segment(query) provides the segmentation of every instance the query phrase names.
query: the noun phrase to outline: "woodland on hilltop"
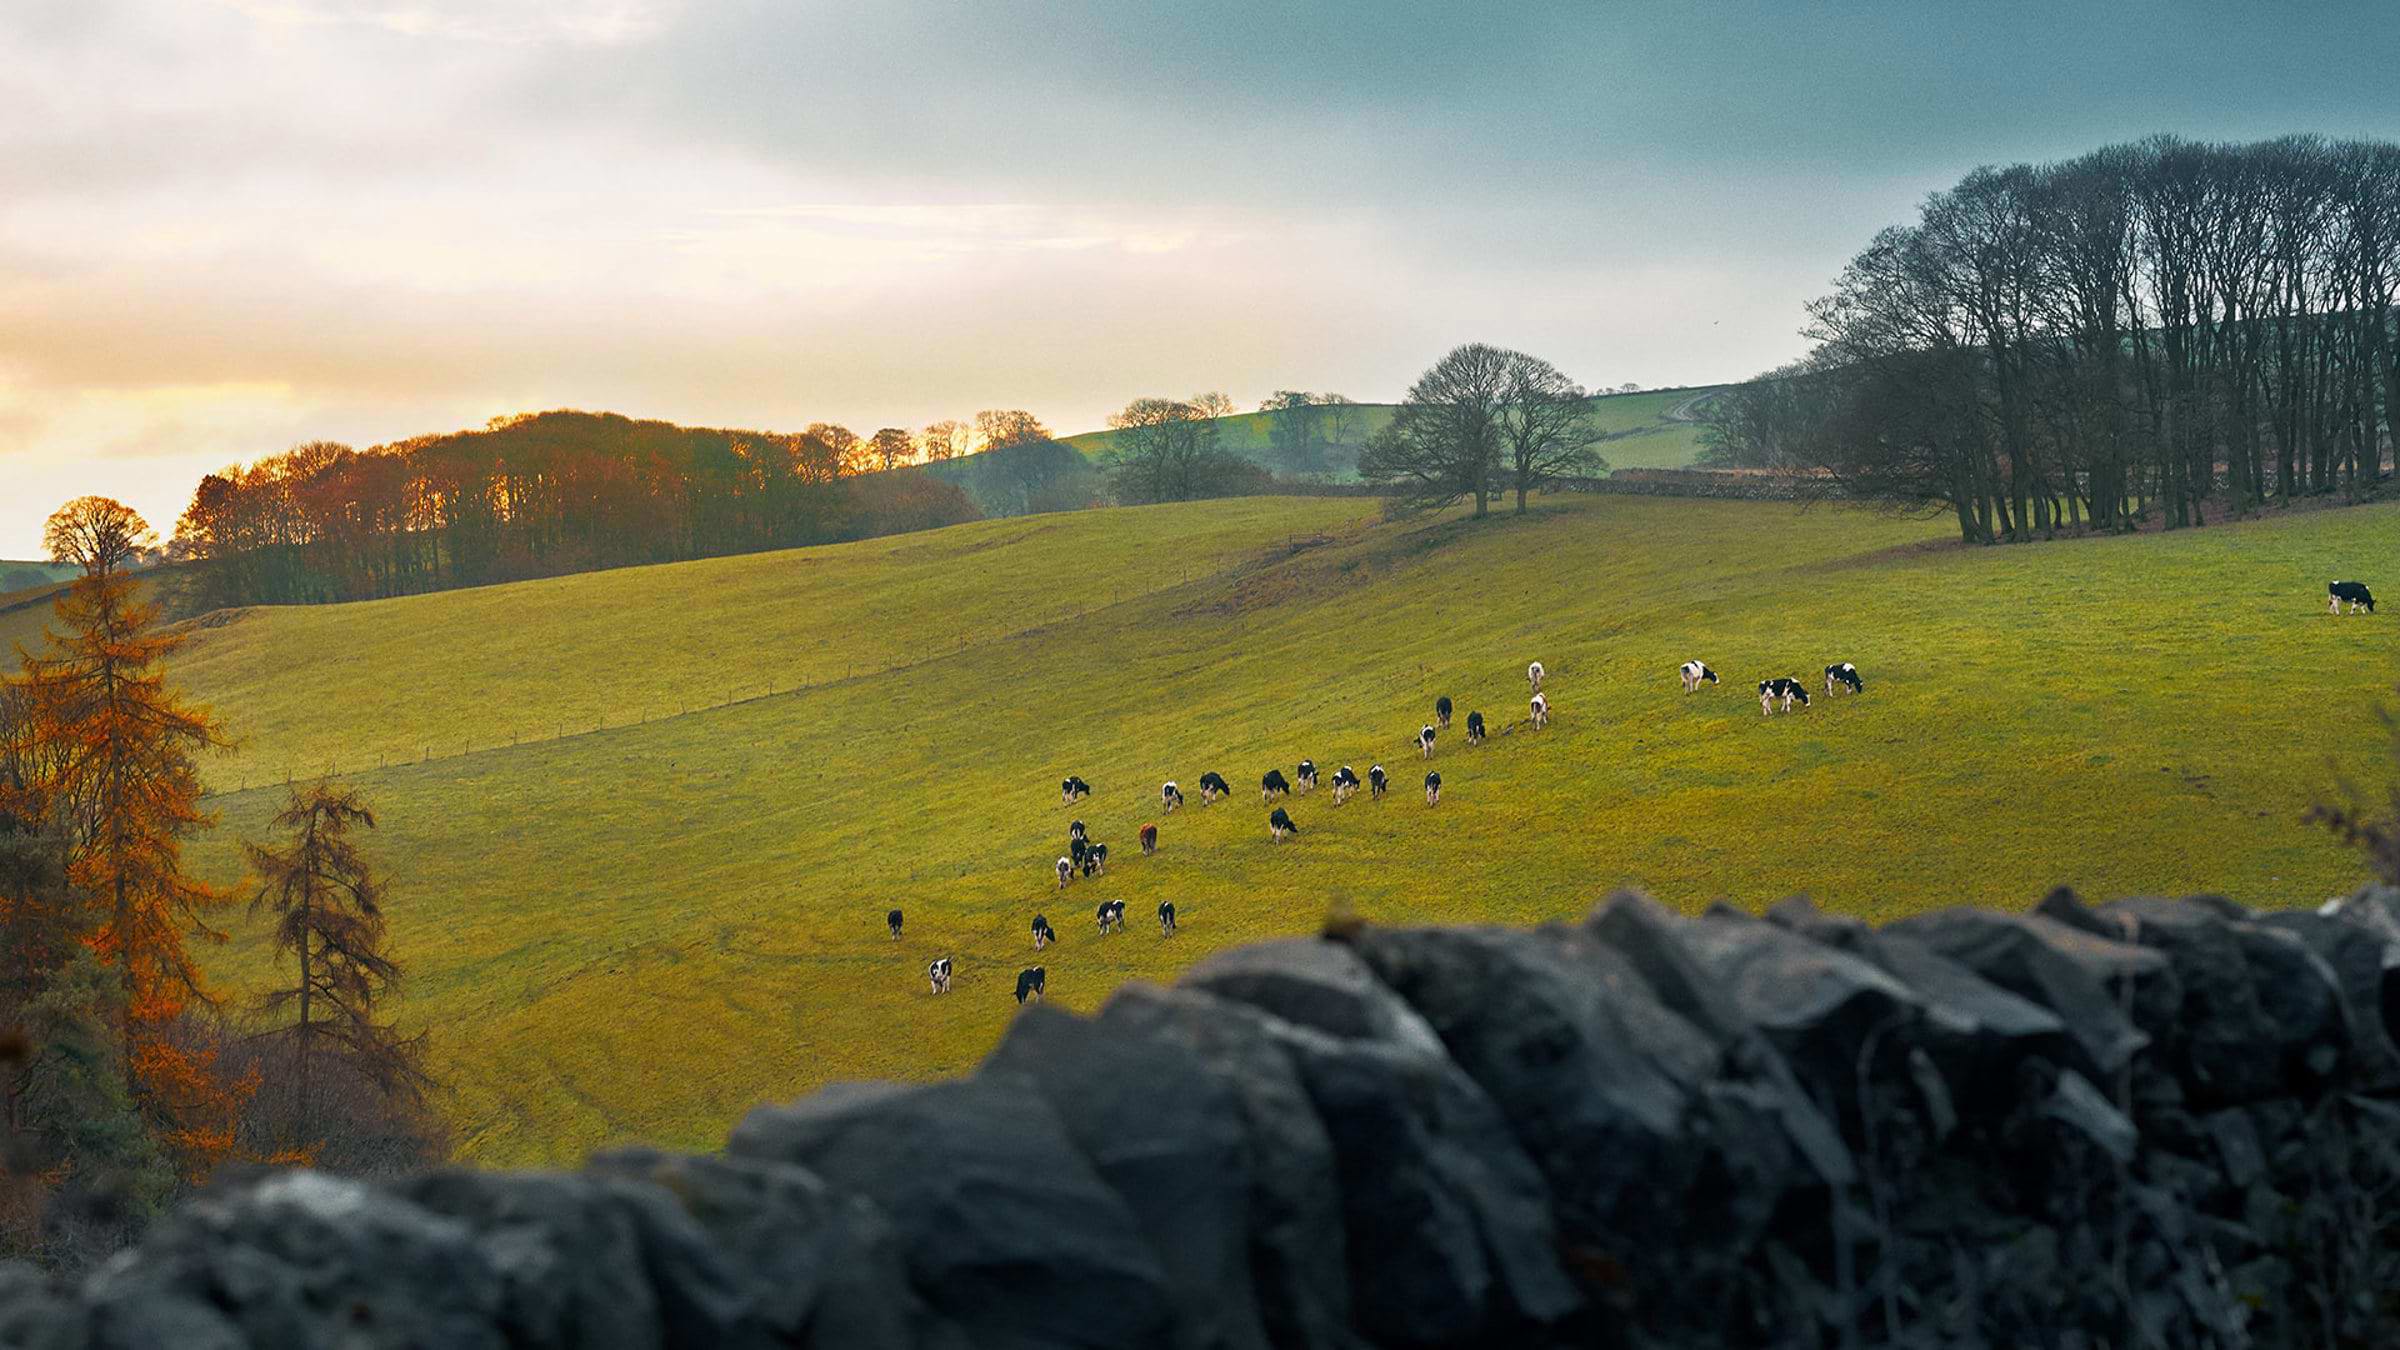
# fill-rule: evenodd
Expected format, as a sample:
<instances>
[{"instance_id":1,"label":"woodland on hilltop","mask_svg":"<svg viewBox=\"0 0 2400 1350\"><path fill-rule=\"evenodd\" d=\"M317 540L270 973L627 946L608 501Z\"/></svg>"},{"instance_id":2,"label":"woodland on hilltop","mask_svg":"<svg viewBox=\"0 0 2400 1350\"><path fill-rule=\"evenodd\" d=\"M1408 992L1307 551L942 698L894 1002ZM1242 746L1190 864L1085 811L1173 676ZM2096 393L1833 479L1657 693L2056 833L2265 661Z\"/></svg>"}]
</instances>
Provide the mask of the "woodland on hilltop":
<instances>
[{"instance_id":1,"label":"woodland on hilltop","mask_svg":"<svg viewBox=\"0 0 2400 1350\"><path fill-rule=\"evenodd\" d=\"M356 600L609 567L681 560L875 536L976 519L981 512L958 485L895 464L897 431L864 440L841 428L820 424L794 436L685 427L607 414L552 412L498 420L485 430L426 437L362 451L318 441L204 478L177 527L175 549L194 562L188 607Z\"/></svg>"},{"instance_id":2,"label":"woodland on hilltop","mask_svg":"<svg viewBox=\"0 0 2400 1350\"><path fill-rule=\"evenodd\" d=\"M2244 145L2198 144L2164 136L2054 164L1982 168L1926 201L1916 222L1883 230L1812 309L1810 355L1712 401L1709 461L1816 471L1842 496L1951 511L1968 542L2017 541L2066 529L2131 530L2152 517L2170 528L2204 524L2209 501L2235 514L2316 494L2368 495L2389 475L2400 380L2400 145L2300 136Z\"/></svg>"}]
</instances>

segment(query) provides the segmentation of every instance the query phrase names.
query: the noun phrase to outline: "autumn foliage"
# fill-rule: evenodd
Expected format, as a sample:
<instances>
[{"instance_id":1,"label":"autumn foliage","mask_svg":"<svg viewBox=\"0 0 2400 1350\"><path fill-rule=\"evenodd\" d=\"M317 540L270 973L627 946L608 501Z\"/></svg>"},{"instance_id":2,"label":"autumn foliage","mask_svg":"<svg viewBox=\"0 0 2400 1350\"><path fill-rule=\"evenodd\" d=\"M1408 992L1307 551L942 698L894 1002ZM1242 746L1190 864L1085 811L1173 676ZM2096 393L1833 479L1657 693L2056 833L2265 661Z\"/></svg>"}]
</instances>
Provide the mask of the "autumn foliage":
<instances>
[{"instance_id":1,"label":"autumn foliage","mask_svg":"<svg viewBox=\"0 0 2400 1350\"><path fill-rule=\"evenodd\" d=\"M684 427L605 414L559 411L496 420L483 430L420 438L362 451L318 441L203 478L177 527L175 550L195 562L193 607L363 599L602 568L689 559L860 538L975 519L978 513L966 493L902 464L911 452L905 434L888 428L869 441L830 423L789 434Z\"/></svg>"},{"instance_id":2,"label":"autumn foliage","mask_svg":"<svg viewBox=\"0 0 2400 1350\"><path fill-rule=\"evenodd\" d=\"M58 597L49 652L26 659L23 678L34 720L26 735L51 747L43 794L62 816L66 890L91 905L82 939L114 974L121 993L118 1044L135 1099L186 1177L201 1177L230 1151L243 1085L218 1079L209 1048L177 1033L187 1008L210 1000L186 941L221 941L206 917L231 897L185 872L181 842L208 823L200 808L195 755L224 742L209 713L185 703L167 687L162 663L183 641L162 628L159 608L141 597L128 565L151 540L149 528L129 509L105 497L73 501L52 518L45 537L55 558L82 566L85 574Z\"/></svg>"}]
</instances>

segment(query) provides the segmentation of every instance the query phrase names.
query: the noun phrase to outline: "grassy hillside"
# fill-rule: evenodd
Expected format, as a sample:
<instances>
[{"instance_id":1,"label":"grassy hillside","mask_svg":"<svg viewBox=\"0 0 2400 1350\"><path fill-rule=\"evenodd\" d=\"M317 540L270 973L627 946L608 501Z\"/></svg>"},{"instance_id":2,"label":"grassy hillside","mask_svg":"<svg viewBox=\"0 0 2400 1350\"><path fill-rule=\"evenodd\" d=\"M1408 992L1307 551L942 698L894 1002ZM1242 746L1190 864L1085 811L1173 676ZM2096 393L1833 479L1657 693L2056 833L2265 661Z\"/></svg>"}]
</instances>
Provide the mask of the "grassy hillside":
<instances>
[{"instance_id":1,"label":"grassy hillside","mask_svg":"<svg viewBox=\"0 0 2400 1350\"><path fill-rule=\"evenodd\" d=\"M74 572L73 566L42 560L12 560L0 559L0 597L5 597L8 593L32 588L71 577Z\"/></svg>"},{"instance_id":2,"label":"grassy hillside","mask_svg":"<svg viewBox=\"0 0 2400 1350\"><path fill-rule=\"evenodd\" d=\"M1707 388L1601 396L1590 401L1593 421L1609 439L1598 448L1613 468L1670 468L1690 466L1699 454L1698 423L1689 420L1688 404L1710 392ZM1282 468L1272 446L1270 414L1252 411L1218 419L1220 443L1227 450L1271 467ZM1356 436L1361 442L1391 422L1395 404L1357 404ZM1109 429L1066 437L1063 442L1096 459L1114 449L1118 433Z\"/></svg>"},{"instance_id":3,"label":"grassy hillside","mask_svg":"<svg viewBox=\"0 0 2400 1350\"><path fill-rule=\"evenodd\" d=\"M485 744L557 706L611 714L608 731L368 771L412 1023L431 1026L470 1155L491 1164L558 1160L627 1137L702 1147L747 1107L842 1077L939 1074L972 1065L1011 1017L1014 971L1040 959L1056 1000L1089 1009L1125 978L1162 978L1218 946L1314 928L1333 903L1381 920L1528 921L1577 915L1606 887L1633 881L1685 906L1809 891L1831 906L1881 915L1942 902L2024 903L2057 881L2100 895L2217 888L2249 902L2312 903L2355 882L2351 860L2297 821L2333 772L2366 773L2382 746L2368 709L2395 674L2391 617L2326 617L2322 581L2400 554L2400 508L2330 511L2166 536L1979 551L1944 545L1945 524L1753 503L1593 497L1549 501L1530 519L1377 525L1356 501L1249 500L994 522L897 540L318 610L257 612L199 633L184 678L250 738L219 778L442 735ZM1427 809L1409 739L1437 693L1513 723L1531 657L1550 667L1555 726L1440 748L1444 802ZM1304 833L1274 846L1251 785L1301 757L1391 768L1397 792L1333 809L1323 792L1290 804ZM1857 661L1868 693L1764 719L1744 682ZM865 672L791 693L628 726L631 711L783 674L826 680L844 660ZM1049 870L1076 815L1118 854L1109 876L1055 894ZM280 791L221 795L224 823L201 856L230 877L236 836L261 829ZM270 970L254 931L211 957L229 988L255 988ZM1127 900L1132 931L1100 941L1087 916L1100 898ZM1687 699L1672 668L1697 654L1729 682ZM928 997L921 970L936 955L957 960L957 993ZM1195 780L1214 768L1236 783L1232 802L1199 808ZM1035 958L1025 932L1040 910L1066 941ZM1155 788L1172 775L1196 804L1161 819ZM1099 794L1068 811L1054 788L1071 771ZM1185 931L1163 943L1149 915L1172 897ZM1135 828L1160 818L1162 853L1138 857ZM903 942L882 932L892 904L910 916Z\"/></svg>"}]
</instances>

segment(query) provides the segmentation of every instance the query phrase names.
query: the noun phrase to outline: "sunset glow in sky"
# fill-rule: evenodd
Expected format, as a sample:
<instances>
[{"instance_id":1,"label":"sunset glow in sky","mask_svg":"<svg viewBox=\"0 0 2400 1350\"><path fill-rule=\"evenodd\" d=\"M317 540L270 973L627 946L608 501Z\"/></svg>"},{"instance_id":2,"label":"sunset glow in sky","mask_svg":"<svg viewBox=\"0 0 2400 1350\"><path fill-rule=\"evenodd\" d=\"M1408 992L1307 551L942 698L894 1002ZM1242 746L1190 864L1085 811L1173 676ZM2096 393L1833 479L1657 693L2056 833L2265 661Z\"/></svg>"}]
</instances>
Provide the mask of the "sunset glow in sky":
<instances>
[{"instance_id":1,"label":"sunset glow in sky","mask_svg":"<svg viewBox=\"0 0 2400 1350\"><path fill-rule=\"evenodd\" d=\"M1521 4L871 0L8 0L0 14L0 558L36 557L41 519L84 491L123 496L168 530L200 473L319 437L365 445L554 406L775 430L834 420L861 432L1021 405L1062 431L1088 430L1133 396L1224 389L1245 407L1281 387L1390 399L1449 345L1475 339L1531 349L1588 383L1687 384L1741 378L1798 354L1802 307L1873 232L1977 163L2055 157L2135 136L2400 135L2394 26L2339 7L2076 5Z\"/></svg>"}]
</instances>

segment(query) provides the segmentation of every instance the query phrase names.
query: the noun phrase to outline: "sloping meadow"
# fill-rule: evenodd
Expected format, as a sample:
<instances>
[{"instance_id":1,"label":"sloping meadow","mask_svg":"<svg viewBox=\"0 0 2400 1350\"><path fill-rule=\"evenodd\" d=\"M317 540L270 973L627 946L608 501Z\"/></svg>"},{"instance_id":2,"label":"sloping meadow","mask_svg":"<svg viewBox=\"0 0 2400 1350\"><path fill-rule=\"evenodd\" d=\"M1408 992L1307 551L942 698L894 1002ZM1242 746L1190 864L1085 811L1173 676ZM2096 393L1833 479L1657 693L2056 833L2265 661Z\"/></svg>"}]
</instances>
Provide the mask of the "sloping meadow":
<instances>
[{"instance_id":1,"label":"sloping meadow","mask_svg":"<svg viewBox=\"0 0 2400 1350\"><path fill-rule=\"evenodd\" d=\"M1389 922L1536 922L1579 914L1606 888L1638 883L1682 910L1808 892L1830 911L1888 919L1948 902L2007 903L2061 881L2092 895L2217 890L2256 905L2312 903L2356 883L2355 863L2299 819L2338 774L2365 775L2384 751L2369 710L2395 673L2388 617L2328 617L2323 582L2400 552L2400 511L2363 507L2175 535L1981 551L1941 545L1945 523L1737 502L1554 497L1530 518L1372 524L1353 502L1267 500L1041 517L814 552L613 573L346 610L257 612L199 635L186 678L252 739L236 774L285 760L359 759L383 737L501 726L546 699L617 710L606 730L355 773L379 809L408 1023L429 1027L471 1159L564 1162L616 1141L705 1146L752 1106L842 1078L927 1078L966 1071L1008 1028L1016 971L1042 963L1055 1002L1090 1010L1127 979L1166 980L1212 950L1315 929L1332 910ZM1391 771L1393 794L1334 807L1323 790L1285 802L1301 833L1270 843L1257 778L1301 760ZM795 690L641 722L623 711L723 675L814 670ZM1770 674L1809 682L1832 660L1856 662L1867 690L1764 718L1750 688ZM281 788L225 794L211 864L232 875L231 838L260 828ZM1443 801L1426 806L1412 737L1444 693L1459 713L1436 751ZM1106 875L1055 887L1071 818L1112 847ZM214 966L230 990L256 989L272 974L256 935L243 933ZM1545 662L1554 724L1525 728L1526 662ZM1131 931L1101 939L1089 918L1100 899L1126 901ZM1697 657L1725 681L1686 697L1674 667ZM347 663L314 653L337 624L358 624ZM1201 807L1196 783L1210 769L1233 781L1231 800ZM952 957L956 992L929 994L925 963ZM1038 911L1064 939L1037 956L1027 930ZM738 564L775 580L756 584L688 569ZM1172 777L1192 805L1161 815L1157 787ZM1096 795L1063 807L1056 784L1076 773ZM1495 726L1487 745L1464 745L1468 710ZM1181 931L1162 940L1151 913L1173 901ZM1141 858L1135 831L1159 823L1160 853Z\"/></svg>"}]
</instances>

